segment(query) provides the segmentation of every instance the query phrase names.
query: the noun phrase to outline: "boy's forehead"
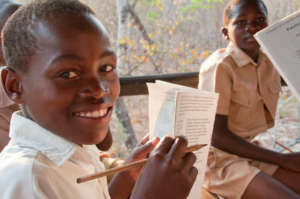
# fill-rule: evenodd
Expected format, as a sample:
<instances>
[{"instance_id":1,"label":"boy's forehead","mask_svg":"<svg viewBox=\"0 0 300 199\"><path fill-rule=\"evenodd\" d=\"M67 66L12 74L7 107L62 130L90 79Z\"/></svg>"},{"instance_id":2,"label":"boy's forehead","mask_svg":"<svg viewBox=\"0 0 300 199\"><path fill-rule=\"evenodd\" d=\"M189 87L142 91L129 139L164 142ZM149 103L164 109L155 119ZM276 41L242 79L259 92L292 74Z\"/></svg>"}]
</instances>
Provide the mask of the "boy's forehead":
<instances>
[{"instance_id":1,"label":"boy's forehead","mask_svg":"<svg viewBox=\"0 0 300 199\"><path fill-rule=\"evenodd\" d=\"M82 31L90 31L92 30L97 31L103 34L106 34L106 30L102 24L94 15L86 13L80 14L66 13L68 14L63 14L53 17L49 17L45 19L40 20L39 22L45 26L57 31L61 29L63 29L63 31L68 32L68 30L80 29Z\"/></svg>"},{"instance_id":2,"label":"boy's forehead","mask_svg":"<svg viewBox=\"0 0 300 199\"><path fill-rule=\"evenodd\" d=\"M37 22L32 26L32 30L30 30L36 38L39 43L50 43L55 40L56 41L65 38L73 38L82 33L88 33L93 32L98 34L101 38L109 43L108 36L107 32L104 27L101 23L94 15L88 14L77 15L69 14L63 14L54 18L49 18L37 20Z\"/></svg>"},{"instance_id":3,"label":"boy's forehead","mask_svg":"<svg viewBox=\"0 0 300 199\"><path fill-rule=\"evenodd\" d=\"M43 68L47 68L59 60L83 60L82 57L85 57L87 51L91 54L97 53L98 57L102 57L104 53L109 53L109 56L115 56L110 44L108 36L104 27L93 15L62 15L53 20L52 18L36 21L33 27L32 31L37 41L37 46L38 54L32 61L36 63L46 63ZM91 49L97 49L97 51L88 51ZM98 47L96 48L91 48L91 45ZM62 57L68 59L61 59Z\"/></svg>"}]
</instances>

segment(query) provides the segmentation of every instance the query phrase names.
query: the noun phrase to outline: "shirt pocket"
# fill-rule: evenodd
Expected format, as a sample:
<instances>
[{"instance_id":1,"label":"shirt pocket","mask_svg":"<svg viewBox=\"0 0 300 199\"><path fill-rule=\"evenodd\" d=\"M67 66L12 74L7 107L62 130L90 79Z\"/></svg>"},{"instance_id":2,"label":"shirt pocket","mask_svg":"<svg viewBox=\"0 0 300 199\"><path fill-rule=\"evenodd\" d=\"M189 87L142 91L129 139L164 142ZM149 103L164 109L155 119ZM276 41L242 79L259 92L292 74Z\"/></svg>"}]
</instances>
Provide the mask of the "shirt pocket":
<instances>
[{"instance_id":1,"label":"shirt pocket","mask_svg":"<svg viewBox=\"0 0 300 199\"><path fill-rule=\"evenodd\" d=\"M233 86L233 90L231 99L233 103L237 105L235 106L241 106L245 108L251 108L260 98L258 95L257 91L255 88L247 87L246 85L240 84L236 84Z\"/></svg>"},{"instance_id":2,"label":"shirt pocket","mask_svg":"<svg viewBox=\"0 0 300 199\"><path fill-rule=\"evenodd\" d=\"M254 120L255 116L256 107L258 102L261 98L262 97L258 96L257 90L246 85L241 85L239 84L234 86L231 98L231 103L229 111L229 122L232 128L245 128L245 126L247 126ZM235 129L230 129L233 130Z\"/></svg>"}]
</instances>

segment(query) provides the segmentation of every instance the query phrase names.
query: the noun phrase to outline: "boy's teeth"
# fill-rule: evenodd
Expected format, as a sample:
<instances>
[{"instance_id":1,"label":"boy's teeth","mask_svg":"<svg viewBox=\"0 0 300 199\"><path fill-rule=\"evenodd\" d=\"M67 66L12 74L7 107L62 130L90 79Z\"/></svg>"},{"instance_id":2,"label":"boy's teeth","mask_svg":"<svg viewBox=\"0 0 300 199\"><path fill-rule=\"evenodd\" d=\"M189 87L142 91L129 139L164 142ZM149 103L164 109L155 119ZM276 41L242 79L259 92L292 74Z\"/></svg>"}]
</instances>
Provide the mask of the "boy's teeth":
<instances>
[{"instance_id":1,"label":"boy's teeth","mask_svg":"<svg viewBox=\"0 0 300 199\"><path fill-rule=\"evenodd\" d=\"M82 112L78 114L79 116L84 117L95 118L102 117L106 115L108 111L108 109L103 109L99 110L90 112Z\"/></svg>"}]
</instances>

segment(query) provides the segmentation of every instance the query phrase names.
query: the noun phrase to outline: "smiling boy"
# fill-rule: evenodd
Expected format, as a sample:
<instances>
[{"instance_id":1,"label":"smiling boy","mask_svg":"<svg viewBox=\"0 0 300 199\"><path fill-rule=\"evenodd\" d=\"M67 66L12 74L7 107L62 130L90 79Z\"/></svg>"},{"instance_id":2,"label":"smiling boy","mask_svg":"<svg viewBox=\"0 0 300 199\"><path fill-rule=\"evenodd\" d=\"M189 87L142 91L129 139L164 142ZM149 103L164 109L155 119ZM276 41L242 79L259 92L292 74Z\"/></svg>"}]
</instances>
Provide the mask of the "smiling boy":
<instances>
[{"instance_id":1,"label":"smiling boy","mask_svg":"<svg viewBox=\"0 0 300 199\"><path fill-rule=\"evenodd\" d=\"M262 0L231 0L224 9L222 34L230 42L226 49L217 50L201 66L199 78L199 89L215 91L219 93L219 101L212 139L212 146L209 157L204 186L211 192L226 198L234 199L245 198L253 199L268 198L299 198L300 190L296 183L300 181L300 153L283 154L265 149L251 142L255 136L274 126L276 108L280 90L280 76L264 53L260 51L260 47L253 35L267 26L267 9Z\"/></svg>"},{"instance_id":2,"label":"smiling boy","mask_svg":"<svg viewBox=\"0 0 300 199\"><path fill-rule=\"evenodd\" d=\"M168 137L162 140L154 152L150 154L149 160L143 169L139 168L119 173L113 179L108 190L105 177L82 184L76 184L76 178L103 170L103 165L98 159L98 155L92 146L104 141L107 134L114 104L120 92L119 80L116 71L116 57L111 48L107 32L103 26L95 16L92 10L76 0L36 0L17 11L4 28L3 39L4 52L8 67L5 82L5 89L11 99L22 106L22 111L13 114L10 133L11 140L0 156L0 199L37 198L101 198L127 198L131 195L131 199L161 199L168 198L183 199L187 197L197 174L197 169L192 166L196 159L194 153L185 153L187 142L182 138L175 139ZM145 140L126 161L129 162L145 158L150 151L154 148L158 140L149 141Z\"/></svg>"}]
</instances>

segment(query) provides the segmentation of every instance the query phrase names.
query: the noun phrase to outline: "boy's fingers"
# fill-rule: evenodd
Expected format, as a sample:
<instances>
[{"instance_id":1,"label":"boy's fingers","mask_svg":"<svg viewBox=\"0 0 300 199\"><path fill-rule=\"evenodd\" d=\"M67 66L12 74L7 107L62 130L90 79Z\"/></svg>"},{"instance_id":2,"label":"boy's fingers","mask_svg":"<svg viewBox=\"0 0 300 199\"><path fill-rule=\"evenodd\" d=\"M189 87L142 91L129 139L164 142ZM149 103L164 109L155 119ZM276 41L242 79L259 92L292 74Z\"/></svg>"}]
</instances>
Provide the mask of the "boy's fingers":
<instances>
[{"instance_id":1,"label":"boy's fingers","mask_svg":"<svg viewBox=\"0 0 300 199\"><path fill-rule=\"evenodd\" d=\"M155 150L156 152L165 154L168 153L171 147L174 142L174 138L173 138L169 136L165 136L159 143L156 149Z\"/></svg>"},{"instance_id":2,"label":"boy's fingers","mask_svg":"<svg viewBox=\"0 0 300 199\"><path fill-rule=\"evenodd\" d=\"M190 168L189 174L191 179L191 183L192 185L195 181L198 174L198 169L196 167L191 167L193 168Z\"/></svg>"},{"instance_id":3,"label":"boy's fingers","mask_svg":"<svg viewBox=\"0 0 300 199\"><path fill-rule=\"evenodd\" d=\"M139 146L146 144L149 140L150 138L148 134L147 135L143 137L141 141L138 145Z\"/></svg>"},{"instance_id":4,"label":"boy's fingers","mask_svg":"<svg viewBox=\"0 0 300 199\"><path fill-rule=\"evenodd\" d=\"M159 141L159 138L154 138L153 140L149 141L146 143L136 148L135 153L135 158L146 158L149 153L155 148Z\"/></svg>"},{"instance_id":5,"label":"boy's fingers","mask_svg":"<svg viewBox=\"0 0 300 199\"><path fill-rule=\"evenodd\" d=\"M183 170L186 170L188 173L189 171L196 161L196 157L194 153L190 152L188 153L186 153L183 159L184 167L183 165Z\"/></svg>"},{"instance_id":6,"label":"boy's fingers","mask_svg":"<svg viewBox=\"0 0 300 199\"><path fill-rule=\"evenodd\" d=\"M184 137L180 136L178 137L176 137L175 141L170 150L170 155L175 158L180 158L184 157L185 153L186 153L185 150L186 152L187 141Z\"/></svg>"}]
</instances>

